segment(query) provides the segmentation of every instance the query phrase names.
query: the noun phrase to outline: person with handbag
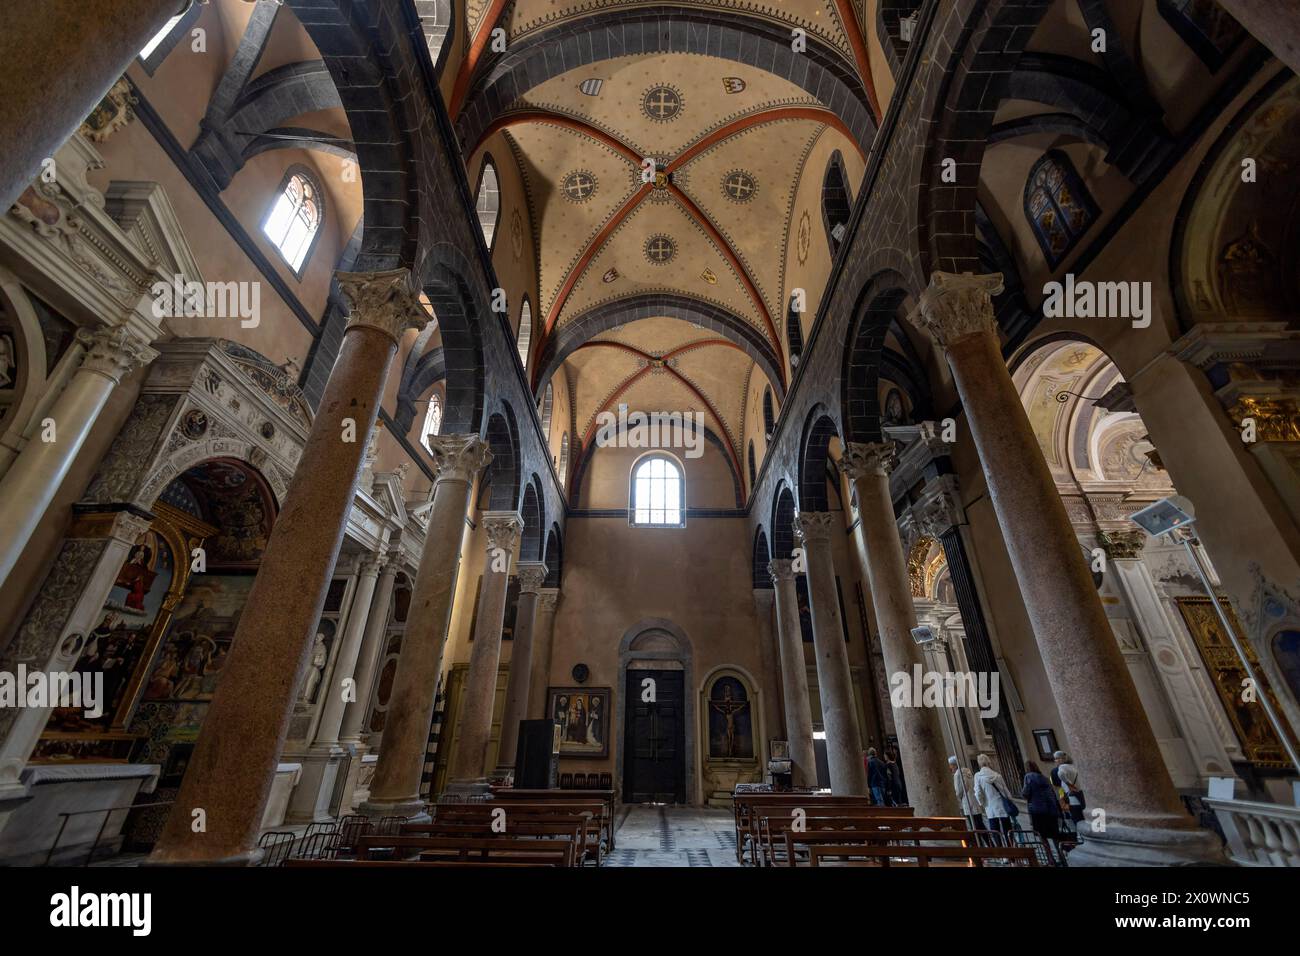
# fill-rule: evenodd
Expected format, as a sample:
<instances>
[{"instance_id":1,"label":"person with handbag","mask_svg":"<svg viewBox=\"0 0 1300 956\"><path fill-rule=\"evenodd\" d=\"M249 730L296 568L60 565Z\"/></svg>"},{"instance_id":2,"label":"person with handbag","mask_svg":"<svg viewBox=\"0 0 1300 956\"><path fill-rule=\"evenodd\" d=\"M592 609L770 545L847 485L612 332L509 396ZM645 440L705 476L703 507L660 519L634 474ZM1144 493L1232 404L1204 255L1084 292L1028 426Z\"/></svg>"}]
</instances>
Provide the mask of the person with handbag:
<instances>
[{"instance_id":1,"label":"person with handbag","mask_svg":"<svg viewBox=\"0 0 1300 956\"><path fill-rule=\"evenodd\" d=\"M1080 785L1080 776L1077 767L1071 763L1068 753L1059 750L1054 753L1056 775L1065 804L1062 808L1067 813L1076 826L1083 820L1086 803L1083 790Z\"/></svg>"},{"instance_id":2,"label":"person with handbag","mask_svg":"<svg viewBox=\"0 0 1300 956\"><path fill-rule=\"evenodd\" d=\"M1028 760L1025 765L1026 773L1023 779L1022 797L1026 800L1033 828L1045 841L1056 842L1059 838L1059 828L1058 823L1060 815L1057 794L1049 781L1041 772L1037 764Z\"/></svg>"},{"instance_id":3,"label":"person with handbag","mask_svg":"<svg viewBox=\"0 0 1300 956\"><path fill-rule=\"evenodd\" d=\"M973 778L976 801L982 809L984 817L989 821L990 828L1000 833L1006 842L1010 842L1010 833L1015 827L1015 820L1019 812L1011 797L1004 779L991 765L991 759L985 754L978 754L977 761L980 768Z\"/></svg>"}]
</instances>

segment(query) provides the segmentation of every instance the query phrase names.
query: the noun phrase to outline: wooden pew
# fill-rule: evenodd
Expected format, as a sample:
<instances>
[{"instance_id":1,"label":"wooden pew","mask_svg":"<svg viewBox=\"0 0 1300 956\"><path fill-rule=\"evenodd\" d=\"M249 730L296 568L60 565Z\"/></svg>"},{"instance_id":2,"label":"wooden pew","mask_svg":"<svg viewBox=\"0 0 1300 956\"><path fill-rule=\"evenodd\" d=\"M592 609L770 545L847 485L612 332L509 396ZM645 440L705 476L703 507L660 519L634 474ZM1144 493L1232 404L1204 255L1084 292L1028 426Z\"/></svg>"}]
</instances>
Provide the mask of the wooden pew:
<instances>
[{"instance_id":1,"label":"wooden pew","mask_svg":"<svg viewBox=\"0 0 1300 956\"><path fill-rule=\"evenodd\" d=\"M590 815L596 828L598 842L604 838L606 851L612 848L614 819L607 803L601 799L571 800L564 801L525 802L521 800L507 800L499 802L463 804L439 804L434 809L434 820L474 820L491 819L492 813L496 808L504 808L507 812L507 818L557 816Z\"/></svg>"},{"instance_id":2,"label":"wooden pew","mask_svg":"<svg viewBox=\"0 0 1300 956\"><path fill-rule=\"evenodd\" d=\"M782 817L793 820L795 810L803 810L805 819L820 819L844 816L851 818L883 818L887 819L913 816L913 807L882 807L870 805L862 798L845 798L823 797L808 800L770 804L764 801L757 801L749 804L746 810L746 827L742 835L750 850L752 863L759 866L761 846L761 820L765 817L772 819Z\"/></svg>"},{"instance_id":3,"label":"wooden pew","mask_svg":"<svg viewBox=\"0 0 1300 956\"><path fill-rule=\"evenodd\" d=\"M575 845L571 840L553 839L519 838L500 836L488 838L372 835L358 839L357 851L359 860L371 859L373 851L391 850L395 854L403 854L408 858L414 854L422 860L441 860L531 863L556 863L568 867L576 866L577 854Z\"/></svg>"},{"instance_id":4,"label":"wooden pew","mask_svg":"<svg viewBox=\"0 0 1300 956\"><path fill-rule=\"evenodd\" d=\"M916 830L948 831L968 829L969 823L963 818L935 817L919 818L908 816L893 816L872 812L872 810L847 810L832 814L810 814L800 820L800 829L796 830L794 818L785 814L771 815L763 813L756 816L758 834L756 841L760 864L777 865L785 860L778 860L778 851L789 844L789 836L797 843L799 837L809 834L824 834L829 838L840 833L851 839L854 834Z\"/></svg>"},{"instance_id":5,"label":"wooden pew","mask_svg":"<svg viewBox=\"0 0 1300 956\"><path fill-rule=\"evenodd\" d=\"M529 789L501 788L492 790L493 800L530 803L555 802L567 803L599 800L604 804L603 825L607 851L615 849L614 835L616 815L615 790L611 789Z\"/></svg>"},{"instance_id":6,"label":"wooden pew","mask_svg":"<svg viewBox=\"0 0 1300 956\"><path fill-rule=\"evenodd\" d=\"M814 805L825 808L836 807L874 807L867 796L834 796L823 792L799 791L778 793L738 791L733 793L733 809L737 862L743 862L746 841L757 834L752 822L751 808L758 805L790 808L803 807L807 809ZM895 816L911 811L908 807L882 808L877 809L894 811Z\"/></svg>"},{"instance_id":7,"label":"wooden pew","mask_svg":"<svg viewBox=\"0 0 1300 956\"><path fill-rule=\"evenodd\" d=\"M921 846L903 847L875 844L837 844L828 846L813 846L810 850L810 866L820 866L825 861L836 861L843 866L907 866L928 867L935 863L984 867L984 860L1004 860L1015 866L1039 866L1037 858L1032 848L1022 847L945 846ZM915 860L915 864L894 862L899 859Z\"/></svg>"},{"instance_id":8,"label":"wooden pew","mask_svg":"<svg viewBox=\"0 0 1300 956\"><path fill-rule=\"evenodd\" d=\"M913 818L879 821L870 829L814 829L800 833L788 828L773 838L774 844L769 859L769 865L797 866L799 862L800 851L819 846L862 844L888 844L898 846L909 846L921 843L952 843L974 846L979 844L981 833L969 830L967 822L962 818ZM780 856L776 850L778 844L781 848Z\"/></svg>"},{"instance_id":9,"label":"wooden pew","mask_svg":"<svg viewBox=\"0 0 1300 956\"><path fill-rule=\"evenodd\" d=\"M358 860L338 860L290 858L280 865L295 868L346 868L351 867L372 868L395 867L426 868L524 868L543 867L560 868L563 864L557 861L545 862L540 861L523 863L492 860L378 860L374 859Z\"/></svg>"},{"instance_id":10,"label":"wooden pew","mask_svg":"<svg viewBox=\"0 0 1300 956\"><path fill-rule=\"evenodd\" d=\"M401 832L406 835L483 838L518 837L569 839L579 848L580 861L589 857L599 867L601 860L600 826L594 816L585 813L580 815L526 815L507 819L505 831L494 831L491 818L440 819L430 823L404 825Z\"/></svg>"}]
</instances>

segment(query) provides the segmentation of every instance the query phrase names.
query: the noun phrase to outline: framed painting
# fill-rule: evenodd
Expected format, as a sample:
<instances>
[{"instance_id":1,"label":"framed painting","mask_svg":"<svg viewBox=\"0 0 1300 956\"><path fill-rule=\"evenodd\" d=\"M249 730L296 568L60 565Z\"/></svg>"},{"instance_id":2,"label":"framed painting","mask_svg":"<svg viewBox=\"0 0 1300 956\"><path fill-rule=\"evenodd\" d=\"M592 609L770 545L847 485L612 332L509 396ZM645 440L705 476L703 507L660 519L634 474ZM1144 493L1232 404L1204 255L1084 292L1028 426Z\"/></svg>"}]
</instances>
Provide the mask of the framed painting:
<instances>
[{"instance_id":1,"label":"framed painting","mask_svg":"<svg viewBox=\"0 0 1300 956\"><path fill-rule=\"evenodd\" d=\"M609 754L610 700L612 690L608 687L549 687L548 692L548 714L558 723L560 742L558 751L560 757L608 758Z\"/></svg>"}]
</instances>

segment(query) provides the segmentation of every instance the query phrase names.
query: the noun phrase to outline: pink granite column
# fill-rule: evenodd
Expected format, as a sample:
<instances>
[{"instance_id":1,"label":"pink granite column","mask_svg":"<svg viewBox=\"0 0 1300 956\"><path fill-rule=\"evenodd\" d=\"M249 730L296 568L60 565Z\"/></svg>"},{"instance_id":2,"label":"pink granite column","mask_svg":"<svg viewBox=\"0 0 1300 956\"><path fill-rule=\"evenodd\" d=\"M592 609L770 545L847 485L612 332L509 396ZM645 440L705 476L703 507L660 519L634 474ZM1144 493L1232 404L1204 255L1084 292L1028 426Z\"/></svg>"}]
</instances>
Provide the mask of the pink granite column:
<instances>
[{"instance_id":1,"label":"pink granite column","mask_svg":"<svg viewBox=\"0 0 1300 956\"><path fill-rule=\"evenodd\" d=\"M917 622L905 559L892 504L888 475L893 463L893 442L870 444L848 443L841 464L857 491L863 547L870 590L888 680L892 689L898 679L911 686L914 666L925 666L924 658L911 633ZM893 709L909 800L918 816L960 815L947 766L941 710L917 700Z\"/></svg>"},{"instance_id":2,"label":"pink granite column","mask_svg":"<svg viewBox=\"0 0 1300 956\"><path fill-rule=\"evenodd\" d=\"M190 7L190 0L76 0L42 0L38 2L6 4L0 41L0 142L5 143L5 160L0 165L0 210L7 210L40 171L40 165L70 137L168 19Z\"/></svg>"},{"instance_id":3,"label":"pink granite column","mask_svg":"<svg viewBox=\"0 0 1300 956\"><path fill-rule=\"evenodd\" d=\"M503 776L515 767L519 722L526 717L530 698L535 627L540 588L548 570L543 562L522 562L518 563L519 595L512 645L512 651L497 763L498 776Z\"/></svg>"},{"instance_id":4,"label":"pink granite column","mask_svg":"<svg viewBox=\"0 0 1300 956\"><path fill-rule=\"evenodd\" d=\"M495 698L509 568L523 528L523 521L516 512L484 512L481 522L487 539L487 558L483 575L478 615L469 668L461 701L459 742L453 754L447 793L465 796L487 793L487 749L490 743L493 709Z\"/></svg>"},{"instance_id":5,"label":"pink granite column","mask_svg":"<svg viewBox=\"0 0 1300 956\"><path fill-rule=\"evenodd\" d=\"M792 785L797 786L816 786L817 777L807 673L800 622L795 577L790 559L774 559L767 565L774 585L785 721L792 765Z\"/></svg>"},{"instance_id":6,"label":"pink granite column","mask_svg":"<svg viewBox=\"0 0 1300 956\"><path fill-rule=\"evenodd\" d=\"M343 536L369 434L375 422L387 374L404 330L425 325L428 315L411 291L408 269L376 273L338 273L338 282L351 307L351 318L302 455L270 537L236 631L232 647L181 788L150 861L157 863L247 863L256 859L260 825L298 691L308 665L313 640Z\"/></svg>"},{"instance_id":7,"label":"pink granite column","mask_svg":"<svg viewBox=\"0 0 1300 956\"><path fill-rule=\"evenodd\" d=\"M812 617L822 723L826 734L827 759L833 794L839 796L864 795L868 793L865 768L843 622L841 617L830 540L831 531L843 528L829 512L801 512L795 519L796 533L804 552Z\"/></svg>"},{"instance_id":8,"label":"pink granite column","mask_svg":"<svg viewBox=\"0 0 1300 956\"><path fill-rule=\"evenodd\" d=\"M1002 290L1001 276L935 273L920 303L920 320L946 352L1002 533L1062 721L1068 747L1079 768L1089 810L1082 828L1086 841L1070 856L1073 865L1193 863L1222 860L1217 836L1198 827L1179 801L1064 507L1001 352L991 298ZM1105 830L1088 825L1103 810Z\"/></svg>"},{"instance_id":9,"label":"pink granite column","mask_svg":"<svg viewBox=\"0 0 1300 956\"><path fill-rule=\"evenodd\" d=\"M424 812L419 790L444 648L449 626L471 488L476 477L492 458L486 443L476 435L442 435L429 438L436 474L433 498L426 535L385 720L383 737L368 798L358 811L373 816L397 815L418 817Z\"/></svg>"}]
</instances>

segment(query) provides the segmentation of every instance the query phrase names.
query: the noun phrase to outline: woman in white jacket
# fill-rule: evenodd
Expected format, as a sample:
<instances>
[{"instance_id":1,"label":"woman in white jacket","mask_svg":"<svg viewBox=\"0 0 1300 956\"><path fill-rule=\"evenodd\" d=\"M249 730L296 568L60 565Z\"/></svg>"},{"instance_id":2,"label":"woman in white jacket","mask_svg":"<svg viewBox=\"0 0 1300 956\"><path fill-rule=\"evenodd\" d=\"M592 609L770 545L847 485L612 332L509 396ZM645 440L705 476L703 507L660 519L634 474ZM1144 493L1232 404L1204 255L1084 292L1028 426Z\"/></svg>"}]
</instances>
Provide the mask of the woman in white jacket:
<instances>
[{"instance_id":1,"label":"woman in white jacket","mask_svg":"<svg viewBox=\"0 0 1300 956\"><path fill-rule=\"evenodd\" d=\"M984 754L978 754L977 761L980 768L973 778L975 797L989 823L990 828L1006 836L1014 827L1014 822L1008 808L1015 805L1011 802L1011 796L1003 777L996 771L992 769L990 758Z\"/></svg>"}]
</instances>

